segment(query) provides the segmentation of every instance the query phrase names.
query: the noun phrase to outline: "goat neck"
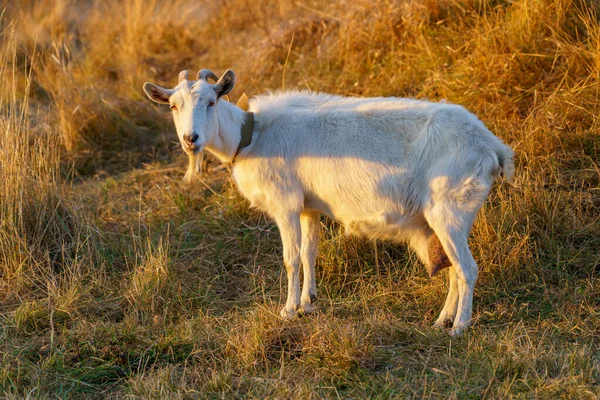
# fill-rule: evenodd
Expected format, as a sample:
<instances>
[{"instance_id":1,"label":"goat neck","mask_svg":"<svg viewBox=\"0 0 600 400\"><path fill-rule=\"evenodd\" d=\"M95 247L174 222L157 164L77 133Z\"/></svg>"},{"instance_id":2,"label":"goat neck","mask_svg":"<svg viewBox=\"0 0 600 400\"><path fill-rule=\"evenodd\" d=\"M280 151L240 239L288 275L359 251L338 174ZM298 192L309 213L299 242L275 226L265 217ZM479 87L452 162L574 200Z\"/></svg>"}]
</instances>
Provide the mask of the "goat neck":
<instances>
[{"instance_id":1,"label":"goat neck","mask_svg":"<svg viewBox=\"0 0 600 400\"><path fill-rule=\"evenodd\" d=\"M241 143L242 139L242 131L246 123L253 121L253 115L226 101L220 100L217 106L217 118L219 126L218 135L215 136L212 141L207 144L206 149L216 156L221 162L226 163L232 162L241 148L246 147L249 143Z\"/></svg>"}]
</instances>

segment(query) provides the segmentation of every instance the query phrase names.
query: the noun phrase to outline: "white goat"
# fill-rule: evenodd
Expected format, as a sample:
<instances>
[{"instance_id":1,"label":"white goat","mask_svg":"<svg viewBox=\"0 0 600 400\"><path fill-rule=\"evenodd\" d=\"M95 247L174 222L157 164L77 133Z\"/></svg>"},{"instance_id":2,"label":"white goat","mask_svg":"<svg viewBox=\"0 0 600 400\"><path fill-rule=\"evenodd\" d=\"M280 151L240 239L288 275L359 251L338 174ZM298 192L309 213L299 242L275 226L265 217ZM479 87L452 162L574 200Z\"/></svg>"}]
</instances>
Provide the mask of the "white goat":
<instances>
[{"instance_id":1,"label":"white goat","mask_svg":"<svg viewBox=\"0 0 600 400\"><path fill-rule=\"evenodd\" d=\"M200 70L196 81L187 81L187 71L182 71L178 85L172 90L146 82L143 89L152 101L171 105L178 135L184 149L190 156L190 168L186 177L194 171L194 158L205 148L223 162L233 162L233 176L241 193L256 207L270 215L279 226L288 281L288 294L282 317L293 317L298 312L311 313L316 299L315 262L319 238L319 217L324 214L342 223L347 232L374 238L408 242L432 275L449 266L449 292L444 306L434 326L441 327L452 322L451 334L460 334L471 320L473 292L479 269L466 242L474 220L499 173L511 180L514 170L513 151L487 129L483 123L461 106L397 98L354 98L304 92L288 92L265 95L252 99L249 113L221 98L234 88L235 75L230 69L219 79L209 70ZM299 270L301 262L304 270L304 283L301 293Z\"/></svg>"}]
</instances>

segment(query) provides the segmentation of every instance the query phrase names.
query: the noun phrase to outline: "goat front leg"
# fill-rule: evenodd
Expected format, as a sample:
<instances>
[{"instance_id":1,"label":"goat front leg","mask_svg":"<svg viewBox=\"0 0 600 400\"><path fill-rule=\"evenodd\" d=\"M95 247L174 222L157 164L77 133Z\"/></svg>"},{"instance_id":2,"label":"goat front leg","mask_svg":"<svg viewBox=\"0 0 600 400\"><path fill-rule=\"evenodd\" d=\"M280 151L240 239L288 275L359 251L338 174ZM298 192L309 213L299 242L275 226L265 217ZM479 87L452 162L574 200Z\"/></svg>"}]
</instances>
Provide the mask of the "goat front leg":
<instances>
[{"instance_id":1,"label":"goat front leg","mask_svg":"<svg viewBox=\"0 0 600 400\"><path fill-rule=\"evenodd\" d=\"M280 313L283 318L293 318L300 306L300 299L301 295L300 288L300 258L301 236L300 213L291 213L275 219L280 231L282 242L284 263L287 271L288 285L287 299L286 304Z\"/></svg>"},{"instance_id":2,"label":"goat front leg","mask_svg":"<svg viewBox=\"0 0 600 400\"><path fill-rule=\"evenodd\" d=\"M320 214L317 212L311 212L305 211L300 216L301 229L302 233L301 250L301 259L303 267L304 275L301 299L301 312L305 314L309 314L314 312L314 305L316 298L315 263L318 249L319 235L319 220Z\"/></svg>"}]
</instances>

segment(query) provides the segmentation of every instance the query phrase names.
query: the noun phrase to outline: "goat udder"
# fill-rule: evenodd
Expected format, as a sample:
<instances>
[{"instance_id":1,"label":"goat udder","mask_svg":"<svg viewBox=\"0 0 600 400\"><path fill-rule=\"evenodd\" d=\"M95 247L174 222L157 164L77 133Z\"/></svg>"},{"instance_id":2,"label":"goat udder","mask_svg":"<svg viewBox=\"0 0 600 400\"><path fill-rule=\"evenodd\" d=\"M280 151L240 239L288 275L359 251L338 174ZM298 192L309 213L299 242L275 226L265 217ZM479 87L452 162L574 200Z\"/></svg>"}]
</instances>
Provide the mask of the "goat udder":
<instances>
[{"instance_id":1,"label":"goat udder","mask_svg":"<svg viewBox=\"0 0 600 400\"><path fill-rule=\"evenodd\" d=\"M434 232L429 240L428 244L429 264L427 265L427 269L430 277L432 277L436 274L441 270L450 267L451 263L438 237Z\"/></svg>"}]
</instances>

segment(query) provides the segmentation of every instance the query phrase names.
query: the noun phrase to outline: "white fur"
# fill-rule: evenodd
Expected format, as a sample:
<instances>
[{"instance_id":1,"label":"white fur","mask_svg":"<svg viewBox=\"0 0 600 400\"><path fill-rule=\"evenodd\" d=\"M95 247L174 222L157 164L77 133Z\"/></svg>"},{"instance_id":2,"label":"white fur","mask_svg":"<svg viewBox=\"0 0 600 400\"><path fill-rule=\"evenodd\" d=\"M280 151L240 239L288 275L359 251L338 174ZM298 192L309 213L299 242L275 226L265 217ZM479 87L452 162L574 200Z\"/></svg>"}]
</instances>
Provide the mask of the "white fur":
<instances>
[{"instance_id":1,"label":"white fur","mask_svg":"<svg viewBox=\"0 0 600 400\"><path fill-rule=\"evenodd\" d=\"M452 265L449 271L450 287L446 303L435 325L442 326L449 320L453 322L452 334L459 334L471 321L473 290L479 269L470 252L467 241L475 216L487 196L495 177L501 172L510 180L514 171L512 150L496 137L473 115L460 106L397 98L351 98L305 92L287 92L264 95L250 101L250 110L256 115L252 143L240 152L233 165L233 176L241 193L256 207L270 215L278 225L283 243L283 255L288 277L288 297L281 316L292 317L299 311L312 312L316 291L314 267L319 237L319 215L324 214L342 223L348 232L372 238L408 242L425 264L429 263L428 240L435 231ZM213 110L215 119L208 121L201 110L196 121L196 109L184 115L192 120L176 122L177 128L195 126L201 128L202 146L225 162L232 161L240 140L240 129L245 117L245 112L225 101L218 101ZM209 90L191 90L192 103L203 104ZM300 263L304 266L304 286L300 292Z\"/></svg>"}]
</instances>

